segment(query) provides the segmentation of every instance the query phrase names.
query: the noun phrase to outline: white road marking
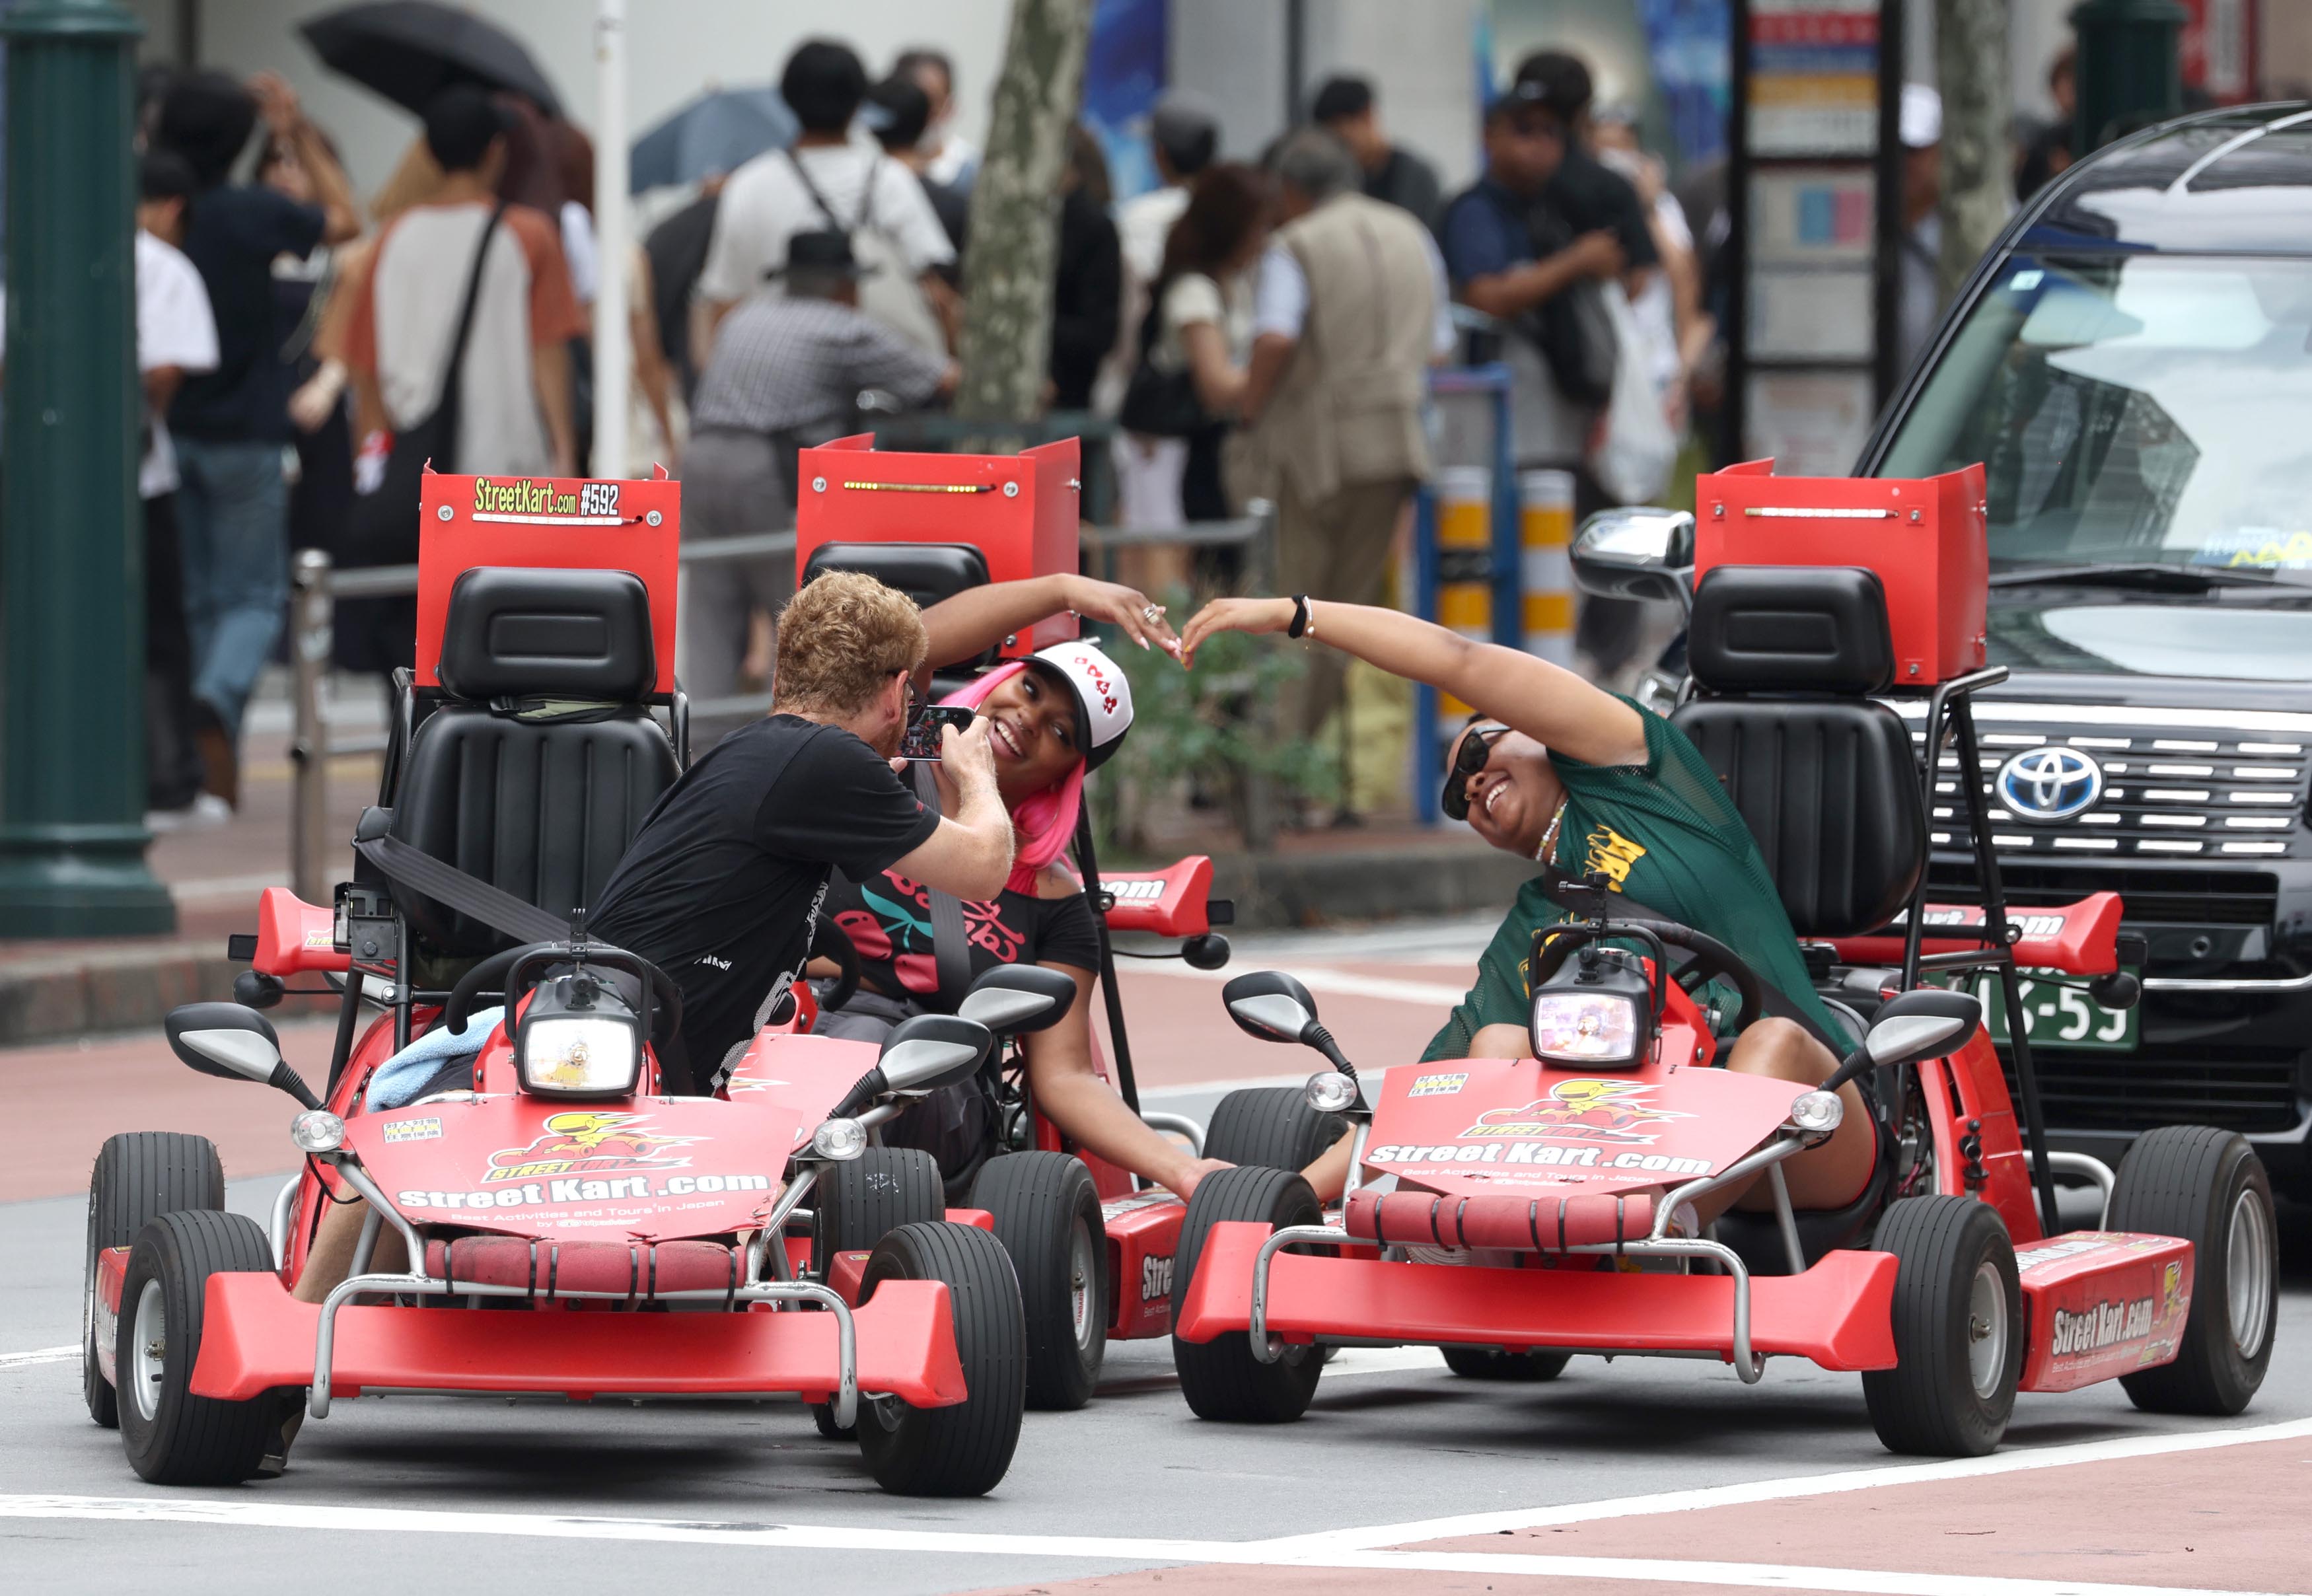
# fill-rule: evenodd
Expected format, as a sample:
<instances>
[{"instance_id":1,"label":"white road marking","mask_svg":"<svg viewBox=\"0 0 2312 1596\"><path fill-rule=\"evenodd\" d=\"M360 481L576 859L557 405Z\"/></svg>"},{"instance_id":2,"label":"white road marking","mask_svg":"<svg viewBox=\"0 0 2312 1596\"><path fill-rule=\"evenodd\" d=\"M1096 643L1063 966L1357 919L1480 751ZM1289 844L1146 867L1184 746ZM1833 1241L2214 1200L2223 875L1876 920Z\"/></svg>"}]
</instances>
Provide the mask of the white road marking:
<instances>
[{"instance_id":1,"label":"white road marking","mask_svg":"<svg viewBox=\"0 0 2312 1596\"><path fill-rule=\"evenodd\" d=\"M1414 1542L1642 1515L1684 1512L1905 1485L1976 1478L2030 1470L2312 1437L2312 1418L2237 1429L2196 1431L2007 1451L1988 1457L1853 1470L1692 1489L1555 1507L1468 1514L1283 1538L1270 1543L1280 1549L1345 1550L1408 1545Z\"/></svg>"},{"instance_id":2,"label":"white road marking","mask_svg":"<svg viewBox=\"0 0 2312 1596\"><path fill-rule=\"evenodd\" d=\"M17 1353L0 1354L0 1368L47 1364L65 1361L78 1356L83 1349L76 1344Z\"/></svg>"},{"instance_id":3,"label":"white road marking","mask_svg":"<svg viewBox=\"0 0 2312 1596\"><path fill-rule=\"evenodd\" d=\"M2268 1596L2263 1593L2158 1586L1761 1564L1517 1554L1287 1549L1280 1542L1239 1542L915 1530L885 1525L870 1536L877 1552L984 1555L1153 1564L1462 1573L1859 1592L1868 1596ZM346 1532L505 1535L575 1540L617 1540L856 1552L862 1544L858 1526L715 1524L678 1521L296 1504L185 1497L104 1497L27 1495L0 1497L0 1518L191 1523Z\"/></svg>"}]
</instances>

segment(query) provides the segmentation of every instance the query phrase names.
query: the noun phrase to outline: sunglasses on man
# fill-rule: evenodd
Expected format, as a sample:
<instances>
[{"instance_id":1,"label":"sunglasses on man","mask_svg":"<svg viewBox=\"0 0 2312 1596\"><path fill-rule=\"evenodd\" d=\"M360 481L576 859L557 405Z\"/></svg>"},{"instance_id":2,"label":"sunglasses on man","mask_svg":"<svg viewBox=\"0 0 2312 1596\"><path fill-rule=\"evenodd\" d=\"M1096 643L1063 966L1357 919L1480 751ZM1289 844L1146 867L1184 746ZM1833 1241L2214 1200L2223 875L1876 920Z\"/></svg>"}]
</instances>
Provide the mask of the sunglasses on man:
<instances>
[{"instance_id":1,"label":"sunglasses on man","mask_svg":"<svg viewBox=\"0 0 2312 1596\"><path fill-rule=\"evenodd\" d=\"M1441 794L1441 809L1447 817L1456 820L1466 820L1469 811L1467 786L1469 779L1484 768L1489 759L1493 745L1510 729L1498 722L1472 722L1458 742Z\"/></svg>"}]
</instances>

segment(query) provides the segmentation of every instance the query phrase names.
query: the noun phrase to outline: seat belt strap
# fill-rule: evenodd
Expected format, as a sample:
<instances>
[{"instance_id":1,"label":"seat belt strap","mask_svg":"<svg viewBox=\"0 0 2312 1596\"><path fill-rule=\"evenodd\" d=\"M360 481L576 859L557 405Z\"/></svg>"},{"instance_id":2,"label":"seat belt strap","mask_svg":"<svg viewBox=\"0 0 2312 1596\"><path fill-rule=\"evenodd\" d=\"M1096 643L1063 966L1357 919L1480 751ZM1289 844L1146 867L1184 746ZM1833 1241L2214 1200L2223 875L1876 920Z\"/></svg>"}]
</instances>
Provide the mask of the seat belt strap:
<instances>
[{"instance_id":1,"label":"seat belt strap","mask_svg":"<svg viewBox=\"0 0 2312 1596\"><path fill-rule=\"evenodd\" d=\"M969 987L971 977L967 926L961 901L951 894L926 885L932 931L933 962L941 1009L949 1013L957 1011ZM915 761L911 771L915 791L924 804L934 815L941 813L941 802L931 761Z\"/></svg>"},{"instance_id":2,"label":"seat belt strap","mask_svg":"<svg viewBox=\"0 0 2312 1596\"><path fill-rule=\"evenodd\" d=\"M390 835L355 842L355 852L382 873L392 886L431 899L523 944L567 940L572 933L568 922Z\"/></svg>"}]
</instances>

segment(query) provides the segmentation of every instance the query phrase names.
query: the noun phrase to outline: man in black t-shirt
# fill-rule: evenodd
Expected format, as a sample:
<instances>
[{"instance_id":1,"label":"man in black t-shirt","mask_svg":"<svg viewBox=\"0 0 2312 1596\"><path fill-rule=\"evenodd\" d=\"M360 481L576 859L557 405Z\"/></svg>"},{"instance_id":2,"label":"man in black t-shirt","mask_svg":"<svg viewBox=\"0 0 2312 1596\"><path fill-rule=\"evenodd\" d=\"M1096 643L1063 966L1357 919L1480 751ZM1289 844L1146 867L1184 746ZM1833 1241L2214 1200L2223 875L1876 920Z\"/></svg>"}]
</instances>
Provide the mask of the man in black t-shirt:
<instances>
[{"instance_id":1,"label":"man in black t-shirt","mask_svg":"<svg viewBox=\"0 0 2312 1596\"><path fill-rule=\"evenodd\" d=\"M804 964L832 868L868 880L889 867L967 900L995 898L1008 879L1014 847L1012 823L999 796L985 721L961 733L946 730L937 774L945 817L931 812L901 783L893 763L928 644L913 602L864 574L837 572L820 575L796 594L780 618L775 678L777 712L730 735L694 764L652 808L605 888L590 921L591 934L652 961L680 987L684 1013L679 1036L661 1056L670 1091L710 1093L786 999Z\"/></svg>"}]
</instances>

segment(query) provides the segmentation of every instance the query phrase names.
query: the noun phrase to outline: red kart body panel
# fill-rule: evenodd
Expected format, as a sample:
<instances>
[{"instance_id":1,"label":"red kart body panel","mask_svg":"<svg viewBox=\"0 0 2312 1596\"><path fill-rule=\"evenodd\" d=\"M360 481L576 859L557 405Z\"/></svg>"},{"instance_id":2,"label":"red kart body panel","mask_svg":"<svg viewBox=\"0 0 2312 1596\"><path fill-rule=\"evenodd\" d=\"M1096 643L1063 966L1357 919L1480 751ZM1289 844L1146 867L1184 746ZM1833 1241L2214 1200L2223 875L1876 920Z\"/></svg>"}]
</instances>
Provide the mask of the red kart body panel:
<instances>
[{"instance_id":1,"label":"red kart body panel","mask_svg":"<svg viewBox=\"0 0 2312 1596\"><path fill-rule=\"evenodd\" d=\"M253 969L283 978L309 971L346 971L351 967L350 954L335 949L335 917L332 908L305 903L286 887L267 887L260 893L257 951L252 960Z\"/></svg>"},{"instance_id":2,"label":"red kart body panel","mask_svg":"<svg viewBox=\"0 0 2312 1596\"><path fill-rule=\"evenodd\" d=\"M99 1250L94 1259L93 1336L96 1361L102 1378L109 1383L118 1384L117 1362L118 1320L130 1248L125 1245Z\"/></svg>"},{"instance_id":3,"label":"red kart body panel","mask_svg":"<svg viewBox=\"0 0 2312 1596\"><path fill-rule=\"evenodd\" d=\"M1211 930L1208 909L1213 867L1208 855L1190 855L1159 872L1102 873L1101 886L1114 900L1105 917L1110 930L1144 932L1166 938L1184 938L1204 934Z\"/></svg>"},{"instance_id":4,"label":"red kart body panel","mask_svg":"<svg viewBox=\"0 0 2312 1596\"><path fill-rule=\"evenodd\" d=\"M2157 1235L2089 1232L2068 1233L2017 1249L2025 1306L2027 1348L2020 1390L2062 1392L2175 1360L2190 1308L2194 1273L2193 1243L2184 1239Z\"/></svg>"},{"instance_id":5,"label":"red kart body panel","mask_svg":"<svg viewBox=\"0 0 2312 1596\"><path fill-rule=\"evenodd\" d=\"M662 698L673 693L681 487L659 466L649 479L617 480L424 473L422 497L414 681L420 689L439 687L436 671L451 591L462 572L477 566L623 570L636 575L647 588L657 671L654 692Z\"/></svg>"},{"instance_id":6,"label":"red kart body panel","mask_svg":"<svg viewBox=\"0 0 2312 1596\"><path fill-rule=\"evenodd\" d=\"M1143 1339L1168 1335L1170 1331L1173 1262L1187 1205L1167 1189L1155 1188L1105 1200L1102 1204L1113 1294L1108 1335L1112 1339Z\"/></svg>"},{"instance_id":7,"label":"red kart body panel","mask_svg":"<svg viewBox=\"0 0 2312 1596\"><path fill-rule=\"evenodd\" d=\"M1957 1106L1955 1115L1931 1114L1940 1189L1948 1195L1981 1197L1999 1213L2018 1249L2045 1234L2032 1191L2029 1162L2001 1063L1986 1031L1979 1028L1965 1048L1949 1057L1919 1065L1928 1102L1949 1101ZM1970 1179L1958 1144L1970 1124L1978 1127L1980 1180ZM1943 1097L1936 1097L1937 1083L1943 1087Z\"/></svg>"},{"instance_id":8,"label":"red kart body panel","mask_svg":"<svg viewBox=\"0 0 2312 1596\"><path fill-rule=\"evenodd\" d=\"M1557 1268L1505 1268L1385 1262L1368 1257L1304 1257L1285 1252L1273 1260L1266 1321L1269 1331L1296 1344L1323 1337L1549 1348L1717 1354L1730 1362L1734 1282L1725 1276L1624 1274L1585 1256ZM1758 1352L1805 1356L1829 1370L1852 1371L1892 1367L1896 1361L1889 1314L1897 1262L1892 1254L1840 1250L1797 1276L1758 1276L1752 1279L1752 1337ZM1254 1260L1269 1232L1265 1225L1227 1222L1212 1228L1182 1308L1178 1334L1195 1344L1248 1329Z\"/></svg>"},{"instance_id":9,"label":"red kart body panel","mask_svg":"<svg viewBox=\"0 0 2312 1596\"><path fill-rule=\"evenodd\" d=\"M525 1314L393 1306L347 1306L337 1312L332 1366L332 1391L343 1397L371 1390L555 1393L577 1398L613 1393L662 1396L793 1393L814 1402L830 1398L839 1368L836 1319L831 1313L769 1311L642 1312L605 1311L566 1304L545 1305ZM207 1284L201 1350L189 1386L195 1395L235 1400L312 1382L320 1308L297 1301L271 1274L213 1275ZM919 1407L950 1406L965 1399L947 1286L940 1282L891 1281L854 1315L861 1389L893 1393Z\"/></svg>"},{"instance_id":10,"label":"red kart body panel","mask_svg":"<svg viewBox=\"0 0 2312 1596\"><path fill-rule=\"evenodd\" d=\"M2123 909L2119 894L2097 891L2075 903L2010 910L2009 923L2021 934L2013 949L2018 965L2026 969L2053 969L2083 978L2110 973L2117 968L2116 936ZM1922 952L1929 954L1978 950L1984 944L1978 939L1966 941L1933 935L1936 927L1980 927L1985 921L1982 906L1928 905L1923 914ZM1898 934L1832 939L1839 961L1852 965L1899 965L1904 956L1904 938Z\"/></svg>"}]
</instances>

